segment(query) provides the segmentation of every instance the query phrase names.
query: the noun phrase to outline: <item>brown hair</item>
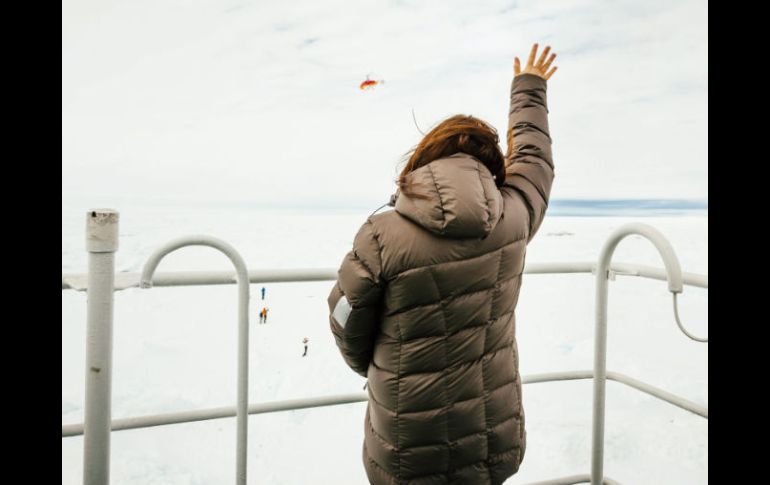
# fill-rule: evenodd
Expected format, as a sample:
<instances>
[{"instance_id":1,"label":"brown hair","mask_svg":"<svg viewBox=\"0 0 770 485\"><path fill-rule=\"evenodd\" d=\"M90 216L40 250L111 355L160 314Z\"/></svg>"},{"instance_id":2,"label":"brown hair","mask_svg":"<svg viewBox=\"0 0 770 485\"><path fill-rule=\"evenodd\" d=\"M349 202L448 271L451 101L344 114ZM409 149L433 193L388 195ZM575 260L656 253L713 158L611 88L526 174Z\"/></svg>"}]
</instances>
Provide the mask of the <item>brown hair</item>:
<instances>
[{"instance_id":1,"label":"brown hair","mask_svg":"<svg viewBox=\"0 0 770 485\"><path fill-rule=\"evenodd\" d=\"M471 155L481 161L495 177L496 186L501 187L505 177L505 165L504 156L499 146L499 138L496 129L482 120L469 115L454 115L444 120L426 134L417 146L403 156L407 161L396 182L401 192L410 197L427 198L426 195L414 192L414 184L410 183L408 174L413 171L435 160L461 152Z\"/></svg>"}]
</instances>

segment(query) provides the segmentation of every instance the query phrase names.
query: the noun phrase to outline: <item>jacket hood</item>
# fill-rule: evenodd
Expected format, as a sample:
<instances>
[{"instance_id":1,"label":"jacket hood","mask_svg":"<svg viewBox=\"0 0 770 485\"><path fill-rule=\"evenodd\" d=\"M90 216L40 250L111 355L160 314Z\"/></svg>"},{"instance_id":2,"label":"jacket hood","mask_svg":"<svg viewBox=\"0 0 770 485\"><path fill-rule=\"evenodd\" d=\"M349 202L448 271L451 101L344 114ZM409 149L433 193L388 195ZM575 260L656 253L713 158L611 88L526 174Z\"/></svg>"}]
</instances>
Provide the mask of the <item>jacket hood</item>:
<instances>
[{"instance_id":1,"label":"jacket hood","mask_svg":"<svg viewBox=\"0 0 770 485\"><path fill-rule=\"evenodd\" d=\"M408 177L414 192L428 196L427 200L409 196L398 191L392 195L389 203L398 213L434 233L443 236L453 238L482 238L487 236L496 226L502 215L502 196L491 173L481 161L471 155L460 152L445 158L437 159L410 173Z\"/></svg>"}]
</instances>

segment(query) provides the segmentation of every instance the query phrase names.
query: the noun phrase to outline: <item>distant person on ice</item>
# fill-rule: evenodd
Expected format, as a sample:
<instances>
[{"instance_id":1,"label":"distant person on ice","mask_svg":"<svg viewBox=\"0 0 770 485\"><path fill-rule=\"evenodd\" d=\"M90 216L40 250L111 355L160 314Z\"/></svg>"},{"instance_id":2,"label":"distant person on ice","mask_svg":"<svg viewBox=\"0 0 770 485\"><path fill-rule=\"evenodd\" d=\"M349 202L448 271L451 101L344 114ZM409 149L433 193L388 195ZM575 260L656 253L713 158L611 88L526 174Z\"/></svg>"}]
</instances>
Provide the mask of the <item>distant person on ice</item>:
<instances>
[{"instance_id":1,"label":"distant person on ice","mask_svg":"<svg viewBox=\"0 0 770 485\"><path fill-rule=\"evenodd\" d=\"M303 357L307 355L308 345L309 339L308 337L304 337L303 339L304 349Z\"/></svg>"},{"instance_id":2,"label":"distant person on ice","mask_svg":"<svg viewBox=\"0 0 770 485\"><path fill-rule=\"evenodd\" d=\"M524 69L516 56L508 108L507 151L503 155L495 128L473 116L455 115L439 123L410 151L389 204L395 209L368 217L355 236L352 249L345 256L328 299L331 332L345 362L353 371L368 379L369 400L365 415L365 436L362 456L368 480L373 484L414 483L499 485L518 471L526 451L525 413L523 408L514 312L522 282L526 248L540 228L548 205L554 174L546 92L547 81L556 70L547 46L538 58L538 44L533 45Z\"/></svg>"},{"instance_id":3,"label":"distant person on ice","mask_svg":"<svg viewBox=\"0 0 770 485\"><path fill-rule=\"evenodd\" d=\"M265 298L266 288L264 286L261 288L261 292L262 300L266 299Z\"/></svg>"},{"instance_id":4,"label":"distant person on ice","mask_svg":"<svg viewBox=\"0 0 770 485\"><path fill-rule=\"evenodd\" d=\"M264 307L262 310L262 317L264 321L265 324L267 319L268 308Z\"/></svg>"},{"instance_id":5,"label":"distant person on ice","mask_svg":"<svg viewBox=\"0 0 770 485\"><path fill-rule=\"evenodd\" d=\"M263 319L264 315L263 310L265 309L261 309L258 314L259 316L260 324L263 323Z\"/></svg>"}]
</instances>

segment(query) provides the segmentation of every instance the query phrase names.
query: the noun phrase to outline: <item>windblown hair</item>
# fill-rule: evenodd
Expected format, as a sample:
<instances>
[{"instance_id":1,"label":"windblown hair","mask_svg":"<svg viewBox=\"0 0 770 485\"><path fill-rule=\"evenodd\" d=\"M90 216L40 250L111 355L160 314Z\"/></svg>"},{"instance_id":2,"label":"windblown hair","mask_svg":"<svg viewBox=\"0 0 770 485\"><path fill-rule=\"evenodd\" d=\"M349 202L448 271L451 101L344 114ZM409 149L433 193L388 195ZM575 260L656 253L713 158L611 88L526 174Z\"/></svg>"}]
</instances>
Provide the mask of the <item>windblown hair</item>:
<instances>
[{"instance_id":1,"label":"windblown hair","mask_svg":"<svg viewBox=\"0 0 770 485\"><path fill-rule=\"evenodd\" d=\"M433 161L461 152L471 155L481 161L495 178L496 185L500 187L504 181L505 175L505 159L499 145L499 136L494 127L479 119L469 115L454 115L444 120L425 135L418 145L404 155L407 162L396 182L401 192L409 197L424 198L428 196L415 191L414 184L410 182L409 173Z\"/></svg>"}]
</instances>

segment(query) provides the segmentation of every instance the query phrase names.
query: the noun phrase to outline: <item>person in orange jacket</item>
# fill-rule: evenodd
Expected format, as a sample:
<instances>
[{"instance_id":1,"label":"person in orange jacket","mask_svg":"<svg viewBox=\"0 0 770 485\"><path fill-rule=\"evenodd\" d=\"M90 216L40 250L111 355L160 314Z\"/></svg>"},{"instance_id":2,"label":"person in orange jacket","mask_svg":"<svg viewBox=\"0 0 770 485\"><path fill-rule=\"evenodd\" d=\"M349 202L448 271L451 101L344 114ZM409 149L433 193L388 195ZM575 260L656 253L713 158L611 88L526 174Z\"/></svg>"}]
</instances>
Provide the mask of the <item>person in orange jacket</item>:
<instances>
[{"instance_id":1,"label":"person in orange jacket","mask_svg":"<svg viewBox=\"0 0 770 485\"><path fill-rule=\"evenodd\" d=\"M264 322L265 323L266 323L268 311L269 309L266 307L264 307L262 311Z\"/></svg>"}]
</instances>

